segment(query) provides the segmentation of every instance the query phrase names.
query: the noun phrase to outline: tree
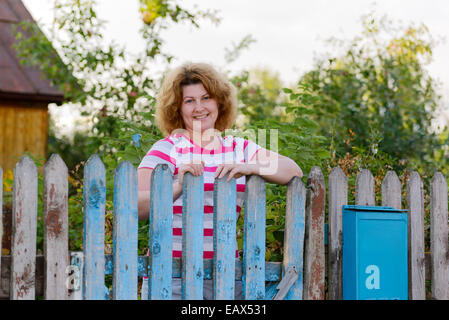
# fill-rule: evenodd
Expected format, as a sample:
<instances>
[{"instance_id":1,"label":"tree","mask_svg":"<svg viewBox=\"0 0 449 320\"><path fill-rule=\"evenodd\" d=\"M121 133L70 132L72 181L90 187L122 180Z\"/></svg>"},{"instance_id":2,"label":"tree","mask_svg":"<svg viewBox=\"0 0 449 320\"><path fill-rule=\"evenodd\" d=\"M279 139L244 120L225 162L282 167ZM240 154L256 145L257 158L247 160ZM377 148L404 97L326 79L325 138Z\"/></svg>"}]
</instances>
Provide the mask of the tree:
<instances>
[{"instance_id":1,"label":"tree","mask_svg":"<svg viewBox=\"0 0 449 320\"><path fill-rule=\"evenodd\" d=\"M363 19L363 33L348 43L338 43L344 53L340 55L333 55L318 60L313 69L302 77L299 82L301 92L310 94L305 104L314 109L313 119L319 124L321 134L332 140L338 158L344 157L346 153L383 153L392 158L393 169L402 169L407 165L419 166L436 165L434 149L439 149L446 141L432 129L432 123L440 98L436 91L436 82L428 73L425 67L432 57L432 52L435 42L424 25L403 27L397 27L386 18L378 19L372 13Z\"/></svg>"},{"instance_id":2,"label":"tree","mask_svg":"<svg viewBox=\"0 0 449 320\"><path fill-rule=\"evenodd\" d=\"M92 153L98 153L106 167L107 198L106 205L106 251L112 242L112 197L114 170L122 160L129 160L136 166L153 143L161 138L161 134L154 124L153 117L154 94L160 82L160 77L152 72L152 66L156 63L168 66L173 57L164 51L164 42L160 35L161 30L165 29L176 23L189 23L198 29L200 20L209 19L217 24L219 20L214 12L199 10L186 10L175 0L141 0L142 27L140 33L145 45L144 51L134 55L114 43L105 43L102 35L104 24L97 15L94 0L55 0L54 33L47 38L34 22L21 22L16 29L16 37L19 41L15 48L23 64L38 67L46 77L63 92L67 101L78 105L85 116L91 119L92 127L87 137L81 134L76 135L73 143L50 136L49 152L58 152L70 167L69 214L70 250L79 250L82 243L82 176L83 163ZM140 222L139 248L143 254L148 243L147 238L148 222ZM142 136L140 144L133 143L132 136L138 133Z\"/></svg>"},{"instance_id":3,"label":"tree","mask_svg":"<svg viewBox=\"0 0 449 320\"><path fill-rule=\"evenodd\" d=\"M48 38L41 32L36 24L31 22L21 22L16 31L16 36L19 41L16 49L24 64L38 67L48 79L64 93L67 100L73 103L79 103L84 115L91 118L92 128L87 154L97 152L103 155L111 155L124 150L131 140L126 138L136 131L148 132L148 128L154 133L150 141L144 141L145 147L161 135L153 124L154 93L159 83L159 76L152 72L154 63L169 65L173 57L162 49L164 42L160 35L161 30L169 28L171 24L186 22L198 28L201 20L208 19L218 24L219 20L214 12L201 10L191 11L185 9L174 0L140 0L143 24L140 33L145 44L143 52L133 55L114 43L105 43L102 36L104 23L97 15L94 0L56 0L55 5L54 33Z\"/></svg>"}]
</instances>

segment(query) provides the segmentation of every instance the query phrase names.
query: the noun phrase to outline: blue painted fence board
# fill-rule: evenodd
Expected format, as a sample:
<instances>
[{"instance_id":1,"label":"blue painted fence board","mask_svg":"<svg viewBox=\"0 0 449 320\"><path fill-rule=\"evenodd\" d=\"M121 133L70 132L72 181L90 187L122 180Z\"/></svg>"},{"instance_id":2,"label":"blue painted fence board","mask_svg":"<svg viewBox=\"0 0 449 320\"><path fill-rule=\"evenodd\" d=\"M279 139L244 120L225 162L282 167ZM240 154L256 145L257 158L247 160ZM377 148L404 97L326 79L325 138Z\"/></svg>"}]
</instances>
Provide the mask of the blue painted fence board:
<instances>
[{"instance_id":1,"label":"blue painted fence board","mask_svg":"<svg viewBox=\"0 0 449 320\"><path fill-rule=\"evenodd\" d=\"M294 177L289 183L287 187L286 204L285 230L284 237L284 248L283 271L283 275L290 267L294 267L298 275L298 279L291 287L285 298L287 300L301 300L303 296L303 256L304 242L305 220L306 189L300 178Z\"/></svg>"},{"instance_id":2,"label":"blue painted fence board","mask_svg":"<svg viewBox=\"0 0 449 320\"><path fill-rule=\"evenodd\" d=\"M225 177L215 180L214 191L214 240L214 279L214 294L213 296L215 300L230 300L234 299L235 283L235 263L236 241L236 181L234 177L227 183L228 174Z\"/></svg>"},{"instance_id":3,"label":"blue painted fence board","mask_svg":"<svg viewBox=\"0 0 449 320\"><path fill-rule=\"evenodd\" d=\"M173 198L172 175L168 165L157 165L152 174L151 181L151 192L149 218L149 248L150 252L149 259L148 298L150 300L155 299L159 300L164 299L164 300L171 299L172 295L172 232Z\"/></svg>"},{"instance_id":4,"label":"blue painted fence board","mask_svg":"<svg viewBox=\"0 0 449 320\"><path fill-rule=\"evenodd\" d=\"M259 176L250 176L246 182L245 197L244 236L243 249L243 298L247 300L265 299L265 240L266 202L265 181Z\"/></svg>"},{"instance_id":5,"label":"blue painted fence board","mask_svg":"<svg viewBox=\"0 0 449 320\"><path fill-rule=\"evenodd\" d=\"M187 300L203 300L203 236L204 231L203 229L204 201L203 197L204 193L203 176L199 176L195 177L187 172L184 177L183 186L183 217L182 244L183 254L182 258L183 266L182 289L182 299Z\"/></svg>"},{"instance_id":6,"label":"blue painted fence board","mask_svg":"<svg viewBox=\"0 0 449 320\"><path fill-rule=\"evenodd\" d=\"M105 206L106 193L105 172L105 168L98 155L92 155L87 162L84 169L84 187L83 192L84 214L83 241L84 264L83 273L83 299L90 300L100 300L104 299L104 290L105 286L104 275L105 262L104 251Z\"/></svg>"},{"instance_id":7,"label":"blue painted fence board","mask_svg":"<svg viewBox=\"0 0 449 320\"><path fill-rule=\"evenodd\" d=\"M115 172L114 181L114 190L113 205L114 209L113 228L113 252L114 262L113 285L113 300L133 300L137 299L137 243L138 223L137 200L137 175L136 170L130 162L126 161L119 164Z\"/></svg>"}]
</instances>

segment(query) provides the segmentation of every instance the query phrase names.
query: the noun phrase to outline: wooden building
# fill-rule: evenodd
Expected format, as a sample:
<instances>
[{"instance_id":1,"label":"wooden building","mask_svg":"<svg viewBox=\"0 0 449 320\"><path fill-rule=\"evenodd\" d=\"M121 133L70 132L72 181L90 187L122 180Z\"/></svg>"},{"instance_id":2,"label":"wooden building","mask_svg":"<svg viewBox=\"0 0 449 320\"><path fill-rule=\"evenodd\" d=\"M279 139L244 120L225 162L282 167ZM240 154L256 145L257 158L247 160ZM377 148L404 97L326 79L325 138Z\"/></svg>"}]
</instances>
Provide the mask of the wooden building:
<instances>
[{"instance_id":1,"label":"wooden building","mask_svg":"<svg viewBox=\"0 0 449 320\"><path fill-rule=\"evenodd\" d=\"M25 151L45 159L46 154L48 135L48 103L61 103L63 99L63 94L50 85L50 81L44 79L38 69L21 65L12 46L15 41L15 37L11 29L12 25L25 20L33 21L32 17L20 0L0 0L0 165L4 171L13 169L17 161Z\"/></svg>"}]
</instances>

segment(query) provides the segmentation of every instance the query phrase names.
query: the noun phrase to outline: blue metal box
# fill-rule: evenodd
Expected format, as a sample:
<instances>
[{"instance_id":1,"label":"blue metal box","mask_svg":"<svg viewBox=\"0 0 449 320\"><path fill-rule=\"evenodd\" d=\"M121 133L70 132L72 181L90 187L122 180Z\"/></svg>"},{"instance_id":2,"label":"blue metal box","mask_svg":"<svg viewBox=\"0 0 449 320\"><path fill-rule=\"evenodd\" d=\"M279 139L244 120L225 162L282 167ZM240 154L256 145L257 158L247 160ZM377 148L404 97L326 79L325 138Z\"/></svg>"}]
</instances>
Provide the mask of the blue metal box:
<instances>
[{"instance_id":1,"label":"blue metal box","mask_svg":"<svg viewBox=\"0 0 449 320\"><path fill-rule=\"evenodd\" d=\"M408 300L408 270L407 210L399 210L392 207L358 206L348 205L343 207L343 300Z\"/></svg>"}]
</instances>

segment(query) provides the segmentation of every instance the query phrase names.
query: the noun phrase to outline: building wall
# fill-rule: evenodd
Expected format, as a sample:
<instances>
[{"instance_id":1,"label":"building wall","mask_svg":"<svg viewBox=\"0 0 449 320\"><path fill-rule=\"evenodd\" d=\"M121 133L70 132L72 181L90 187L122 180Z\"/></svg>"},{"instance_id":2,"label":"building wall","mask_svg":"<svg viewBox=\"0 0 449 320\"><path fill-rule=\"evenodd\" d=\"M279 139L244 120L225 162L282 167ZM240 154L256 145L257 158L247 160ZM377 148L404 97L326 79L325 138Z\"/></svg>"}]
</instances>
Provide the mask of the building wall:
<instances>
[{"instance_id":1,"label":"building wall","mask_svg":"<svg viewBox=\"0 0 449 320\"><path fill-rule=\"evenodd\" d=\"M46 158L46 154L48 135L48 117L47 104L39 103L25 103L17 104L17 102L5 102L0 101L0 165L5 173L8 170L13 170L16 163L25 152L29 152L35 156L42 158Z\"/></svg>"}]
</instances>

